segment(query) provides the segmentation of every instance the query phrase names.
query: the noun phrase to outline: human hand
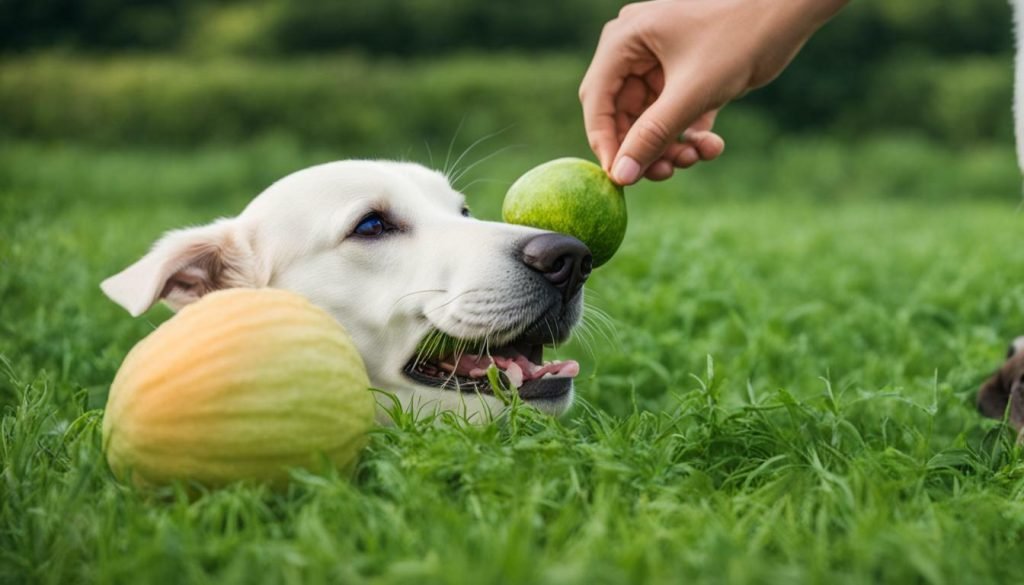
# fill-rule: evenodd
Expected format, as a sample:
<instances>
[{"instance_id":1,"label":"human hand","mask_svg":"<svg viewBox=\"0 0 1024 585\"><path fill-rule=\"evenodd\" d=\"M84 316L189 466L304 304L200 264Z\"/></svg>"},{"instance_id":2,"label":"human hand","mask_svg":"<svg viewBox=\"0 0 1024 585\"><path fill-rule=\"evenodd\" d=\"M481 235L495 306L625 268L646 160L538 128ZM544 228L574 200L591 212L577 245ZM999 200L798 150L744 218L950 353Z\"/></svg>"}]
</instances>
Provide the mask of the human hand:
<instances>
[{"instance_id":1,"label":"human hand","mask_svg":"<svg viewBox=\"0 0 1024 585\"><path fill-rule=\"evenodd\" d=\"M733 99L776 78L812 34L848 0L657 0L626 5L618 17L605 25L590 66L579 88L589 144L607 172L618 184L629 185L644 177L660 181L672 176L676 168L687 168L701 160L711 160L723 153L725 142L711 130L719 109Z\"/></svg>"}]
</instances>

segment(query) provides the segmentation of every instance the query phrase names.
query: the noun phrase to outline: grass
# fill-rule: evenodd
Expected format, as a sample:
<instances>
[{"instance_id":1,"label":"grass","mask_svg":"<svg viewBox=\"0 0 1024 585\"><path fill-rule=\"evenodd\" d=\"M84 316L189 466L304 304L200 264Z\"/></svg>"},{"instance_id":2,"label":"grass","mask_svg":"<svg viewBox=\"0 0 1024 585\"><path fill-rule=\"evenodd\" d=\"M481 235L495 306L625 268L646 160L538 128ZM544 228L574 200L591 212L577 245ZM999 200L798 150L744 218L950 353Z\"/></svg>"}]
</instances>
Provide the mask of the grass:
<instances>
[{"instance_id":1,"label":"grass","mask_svg":"<svg viewBox=\"0 0 1024 585\"><path fill-rule=\"evenodd\" d=\"M284 494L244 484L190 498L181 487L152 494L113 482L99 447L99 424L108 385L128 348L170 314L161 307L134 321L102 296L97 282L136 258L163 230L237 212L263 186L291 170L345 153L304 149L282 138L191 151L99 149L23 142L0 145L0 583L505 582L509 583L730 582L927 583L1010 582L1024 571L1024 460L1004 424L979 418L971 404L977 383L998 364L1005 343L1024 329L1024 285L1019 277L1019 180L1009 146L952 153L908 137L851 144L782 138L771 151L737 145L727 158L668 183L629 190L631 223L622 251L587 284L588 300L613 320L614 327L591 327L559 353L581 357L580 403L560 421L519 409L490 425L471 426L454 419L376 430L352 481L324 470L298 471ZM504 188L522 171L555 152L513 150L478 167L470 199L479 215L494 217Z\"/></svg>"}]
</instances>

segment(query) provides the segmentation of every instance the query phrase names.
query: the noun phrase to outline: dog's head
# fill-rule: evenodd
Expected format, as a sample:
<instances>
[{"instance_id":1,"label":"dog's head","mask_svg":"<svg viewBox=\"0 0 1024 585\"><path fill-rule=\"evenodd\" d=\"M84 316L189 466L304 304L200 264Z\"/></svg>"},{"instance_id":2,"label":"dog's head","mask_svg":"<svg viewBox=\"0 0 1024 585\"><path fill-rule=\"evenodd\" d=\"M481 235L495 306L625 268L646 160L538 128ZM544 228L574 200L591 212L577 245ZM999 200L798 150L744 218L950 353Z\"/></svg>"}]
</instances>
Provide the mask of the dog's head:
<instances>
[{"instance_id":1,"label":"dog's head","mask_svg":"<svg viewBox=\"0 0 1024 585\"><path fill-rule=\"evenodd\" d=\"M137 316L162 299L176 310L215 290L234 287L274 287L298 292L331 313L352 335L366 364L373 386L395 393L405 408L417 411L455 410L472 417L502 409L486 373L495 364L504 383L516 388L523 401L552 414L561 414L571 405L576 361L543 363L543 346L566 341L582 312L582 286L591 269L590 251L574 238L530 228L472 219L463 196L452 188L444 176L416 164L372 161L343 161L308 168L283 178L261 193L239 216L166 234L141 260L101 284L105 294Z\"/></svg>"},{"instance_id":2,"label":"dog's head","mask_svg":"<svg viewBox=\"0 0 1024 585\"><path fill-rule=\"evenodd\" d=\"M1024 429L1024 396L1021 389L1024 384L1024 336L1015 339L1009 346L1004 364L981 385L977 397L977 407L980 413L991 418L1002 419L1005 415L1019 433Z\"/></svg>"}]
</instances>

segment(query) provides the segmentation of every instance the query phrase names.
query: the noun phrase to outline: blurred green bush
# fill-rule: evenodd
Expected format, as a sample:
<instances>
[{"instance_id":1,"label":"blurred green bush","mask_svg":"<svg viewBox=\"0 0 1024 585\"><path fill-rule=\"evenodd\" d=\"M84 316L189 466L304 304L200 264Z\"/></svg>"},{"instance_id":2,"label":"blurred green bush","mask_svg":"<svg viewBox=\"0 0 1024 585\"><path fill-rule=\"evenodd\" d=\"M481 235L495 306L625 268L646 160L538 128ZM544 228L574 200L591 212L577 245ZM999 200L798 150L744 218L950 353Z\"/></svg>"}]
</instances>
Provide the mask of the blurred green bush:
<instances>
[{"instance_id":1,"label":"blurred green bush","mask_svg":"<svg viewBox=\"0 0 1024 585\"><path fill-rule=\"evenodd\" d=\"M446 144L460 127L461 136L476 139L500 131L499 143L554 152L587 152L576 90L586 64L585 58L566 55L533 56L485 54L425 60L393 60L353 56L295 58L288 60L227 58L201 59L138 56L99 59L48 55L0 60L0 137L77 141L98 144L159 144L183 146L244 141L281 133L311 144L342 147L353 152L401 154L394 149ZM988 142L1010 143L1012 135L1011 99L1012 85L1011 63L1005 56L977 55L955 59L913 56L891 62L871 73L869 90L856 103L834 102L834 114L813 127L795 123L789 107L774 107L749 98L728 107L717 126L727 139L742 137L745 145L769 147L781 134L825 132L851 140L873 133L910 133L960 146Z\"/></svg>"},{"instance_id":2,"label":"blurred green bush","mask_svg":"<svg viewBox=\"0 0 1024 585\"><path fill-rule=\"evenodd\" d=\"M0 135L90 142L185 145L239 141L269 134L285 133L315 144L342 146L371 152L420 145L425 141L446 143L461 126L461 135L476 138L502 130L502 144L584 146L581 119L575 95L582 64L579 59L557 56L540 59L495 56L454 58L428 62L386 62L349 57L278 62L233 60L193 61L142 57L94 60L47 56L0 62Z\"/></svg>"},{"instance_id":3,"label":"blurred green bush","mask_svg":"<svg viewBox=\"0 0 1024 585\"><path fill-rule=\"evenodd\" d=\"M596 42L604 22L614 17L626 2L622 0L527 0L482 2L478 0L375 0L371 2L340 2L336 0L306 0L302 2L282 2L278 20L271 33L278 49L284 53L315 52L354 48L377 54L420 56L462 50L556 50L589 51Z\"/></svg>"},{"instance_id":4,"label":"blurred green bush","mask_svg":"<svg viewBox=\"0 0 1024 585\"><path fill-rule=\"evenodd\" d=\"M858 107L851 107L841 115L842 123L851 134L858 129L915 128L930 137L953 143L974 143L988 139L1009 140L1013 135L1012 108L1012 63L1010 59L978 55L940 61L933 57L909 55L903 59L890 61L873 73L870 85L871 89Z\"/></svg>"},{"instance_id":5,"label":"blurred green bush","mask_svg":"<svg viewBox=\"0 0 1024 585\"><path fill-rule=\"evenodd\" d=\"M528 0L485 2L470 0L376 0L372 2L251 0L0 0L0 136L137 144L160 143L183 145L236 141L279 132L320 144L353 146L379 153L382 146L447 140L460 124L472 138L507 128L504 142L573 150L584 146L576 90L603 22L615 15L622 0ZM1010 10L1005 0L856 0L815 37L778 81L749 95L720 122L743 130L745 139L761 144L778 132L828 132L844 138L893 129L958 144L1010 140L1011 44Z\"/></svg>"},{"instance_id":6,"label":"blurred green bush","mask_svg":"<svg viewBox=\"0 0 1024 585\"><path fill-rule=\"evenodd\" d=\"M421 57L464 50L575 51L590 53L604 23L615 16L626 0L498 0L484 3L477 0L374 0L366 3L347 0L107 0L5 0L0 3L0 53L61 46L90 52L135 48L177 51L193 42L194 37L228 33L236 39L247 29L251 37L246 43L221 45L226 51L272 51L285 54L359 49L367 53ZM832 23L808 51L823 56L841 48L857 59L868 60L895 47L911 45L933 54L1004 51L1010 49L1009 10L1006 0L856 0ZM212 20L220 23L208 29L205 24Z\"/></svg>"}]
</instances>

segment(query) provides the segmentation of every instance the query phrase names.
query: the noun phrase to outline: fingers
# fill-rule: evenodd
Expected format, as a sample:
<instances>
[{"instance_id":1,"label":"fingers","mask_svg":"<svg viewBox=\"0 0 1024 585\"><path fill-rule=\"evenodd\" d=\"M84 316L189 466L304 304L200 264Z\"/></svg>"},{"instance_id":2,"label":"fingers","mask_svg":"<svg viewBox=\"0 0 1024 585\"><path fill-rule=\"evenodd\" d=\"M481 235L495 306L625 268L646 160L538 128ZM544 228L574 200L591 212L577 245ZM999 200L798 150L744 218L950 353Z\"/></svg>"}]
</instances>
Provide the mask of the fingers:
<instances>
[{"instance_id":1,"label":"fingers","mask_svg":"<svg viewBox=\"0 0 1024 585\"><path fill-rule=\"evenodd\" d=\"M663 181L672 177L675 170L671 161L663 159L654 162L647 170L644 175L647 179L655 181Z\"/></svg>"},{"instance_id":2,"label":"fingers","mask_svg":"<svg viewBox=\"0 0 1024 585\"><path fill-rule=\"evenodd\" d=\"M700 116L691 124L687 130L687 132L701 131L708 131L713 128L719 109L713 109L706 112Z\"/></svg>"},{"instance_id":3,"label":"fingers","mask_svg":"<svg viewBox=\"0 0 1024 585\"><path fill-rule=\"evenodd\" d=\"M618 148L617 116L613 104L613 98L604 96L597 97L597 94L588 94L584 103L584 124L589 144L602 166L607 171Z\"/></svg>"},{"instance_id":4,"label":"fingers","mask_svg":"<svg viewBox=\"0 0 1024 585\"><path fill-rule=\"evenodd\" d=\"M686 92L672 91L668 88L640 116L630 128L622 142L612 167L611 174L614 181L622 185L634 184L656 160L660 159L669 147L675 143L680 132L689 126L704 112Z\"/></svg>"},{"instance_id":5,"label":"fingers","mask_svg":"<svg viewBox=\"0 0 1024 585\"><path fill-rule=\"evenodd\" d=\"M593 59L580 85L579 96L582 106L586 133L591 147L603 167L608 170L619 147L618 133L616 128L617 116L616 99L630 73L630 64L619 55L621 40L612 27L606 26L601 36Z\"/></svg>"},{"instance_id":6,"label":"fingers","mask_svg":"<svg viewBox=\"0 0 1024 585\"><path fill-rule=\"evenodd\" d=\"M697 160L706 161L714 160L724 152L725 146L724 138L709 130L703 131L695 131L689 130L684 133L686 141L685 143L691 146L693 156L687 158L694 158L691 164L697 162Z\"/></svg>"},{"instance_id":7,"label":"fingers","mask_svg":"<svg viewBox=\"0 0 1024 585\"><path fill-rule=\"evenodd\" d=\"M723 139L712 131L696 131L688 130L685 134L686 142L672 144L666 149L661 158L652 163L643 174L645 178L655 181L662 181L672 177L676 169L687 169L700 162L713 160L723 153L725 144Z\"/></svg>"},{"instance_id":8,"label":"fingers","mask_svg":"<svg viewBox=\"0 0 1024 585\"><path fill-rule=\"evenodd\" d=\"M692 144L684 144L679 153L674 157L670 159L674 166L683 169L691 167L701 160L699 152Z\"/></svg>"},{"instance_id":9,"label":"fingers","mask_svg":"<svg viewBox=\"0 0 1024 585\"><path fill-rule=\"evenodd\" d=\"M616 144L616 150L631 126L653 99L645 83L638 76L628 76L624 79L622 87L615 98Z\"/></svg>"}]
</instances>

